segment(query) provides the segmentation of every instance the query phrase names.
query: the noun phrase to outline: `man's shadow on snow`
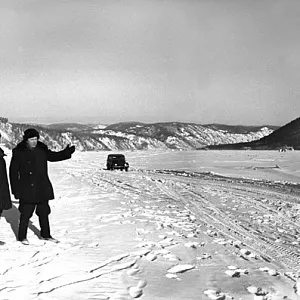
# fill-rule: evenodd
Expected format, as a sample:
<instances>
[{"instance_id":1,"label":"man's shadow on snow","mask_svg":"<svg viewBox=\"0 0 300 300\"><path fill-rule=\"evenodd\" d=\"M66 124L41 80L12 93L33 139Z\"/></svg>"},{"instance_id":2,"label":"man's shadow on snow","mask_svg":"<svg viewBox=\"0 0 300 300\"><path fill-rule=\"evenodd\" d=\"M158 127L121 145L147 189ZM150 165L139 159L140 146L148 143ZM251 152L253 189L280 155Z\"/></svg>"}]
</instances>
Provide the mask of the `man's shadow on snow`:
<instances>
[{"instance_id":1,"label":"man's shadow on snow","mask_svg":"<svg viewBox=\"0 0 300 300\"><path fill-rule=\"evenodd\" d=\"M18 209L18 208L14 205L19 203L17 201L12 201L12 208L8 210L4 210L2 214L2 215L10 225L13 232L17 240L18 236L18 230L20 213ZM40 230L35 226L33 224L30 220L29 222L28 229L33 231L34 234L40 238Z\"/></svg>"}]
</instances>

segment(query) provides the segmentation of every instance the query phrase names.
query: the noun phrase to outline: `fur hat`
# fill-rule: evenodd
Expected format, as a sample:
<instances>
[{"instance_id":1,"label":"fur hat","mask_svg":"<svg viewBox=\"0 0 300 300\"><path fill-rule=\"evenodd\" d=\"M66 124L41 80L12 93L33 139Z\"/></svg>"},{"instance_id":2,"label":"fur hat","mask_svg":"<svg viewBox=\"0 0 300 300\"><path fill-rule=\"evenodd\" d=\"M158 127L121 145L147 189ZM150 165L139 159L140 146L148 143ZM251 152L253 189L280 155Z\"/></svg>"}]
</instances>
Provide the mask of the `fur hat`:
<instances>
[{"instance_id":1,"label":"fur hat","mask_svg":"<svg viewBox=\"0 0 300 300\"><path fill-rule=\"evenodd\" d=\"M23 140L27 141L28 139L33 137L37 137L38 140L39 138L39 133L36 129L32 128L28 128L30 129L27 129L24 131Z\"/></svg>"}]
</instances>

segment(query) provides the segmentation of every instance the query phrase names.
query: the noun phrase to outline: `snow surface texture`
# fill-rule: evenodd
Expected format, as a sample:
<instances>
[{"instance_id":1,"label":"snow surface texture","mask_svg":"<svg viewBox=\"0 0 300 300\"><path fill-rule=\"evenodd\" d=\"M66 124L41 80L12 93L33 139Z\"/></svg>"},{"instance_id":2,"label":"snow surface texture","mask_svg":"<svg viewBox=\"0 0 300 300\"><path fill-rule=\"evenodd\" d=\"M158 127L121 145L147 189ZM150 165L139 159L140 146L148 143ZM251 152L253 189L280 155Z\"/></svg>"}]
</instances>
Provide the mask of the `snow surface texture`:
<instances>
[{"instance_id":1,"label":"snow surface texture","mask_svg":"<svg viewBox=\"0 0 300 300\"><path fill-rule=\"evenodd\" d=\"M296 152L256 151L230 151L148 152L124 152L130 165L129 172L104 170L108 152L74 153L72 160L48 164L57 199L51 202L52 212L50 216L52 235L61 242L56 244L39 239L39 228L36 216L31 219L28 236L31 245L25 246L16 241L18 215L17 200L11 210L5 211L0 221L0 299L136 299L191 299L296 299L300 297L298 273L300 267L299 234L300 230L299 213L300 206L298 190L300 153ZM6 159L9 165L10 154Z\"/></svg>"}]
</instances>

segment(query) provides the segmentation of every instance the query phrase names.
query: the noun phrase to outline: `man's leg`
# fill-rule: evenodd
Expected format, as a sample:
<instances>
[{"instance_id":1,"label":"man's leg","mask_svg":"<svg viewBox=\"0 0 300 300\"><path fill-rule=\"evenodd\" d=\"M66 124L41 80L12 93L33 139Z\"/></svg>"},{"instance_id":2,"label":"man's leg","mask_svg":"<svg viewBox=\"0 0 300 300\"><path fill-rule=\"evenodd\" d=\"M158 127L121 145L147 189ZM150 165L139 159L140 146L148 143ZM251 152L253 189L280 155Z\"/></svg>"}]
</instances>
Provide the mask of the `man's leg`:
<instances>
[{"instance_id":1,"label":"man's leg","mask_svg":"<svg viewBox=\"0 0 300 300\"><path fill-rule=\"evenodd\" d=\"M18 238L19 241L22 241L27 239L27 232L29 221L33 214L35 208L35 204L31 204L25 203L19 205L20 217L19 223Z\"/></svg>"},{"instance_id":2,"label":"man's leg","mask_svg":"<svg viewBox=\"0 0 300 300\"><path fill-rule=\"evenodd\" d=\"M48 217L51 212L50 205L49 207L48 201L45 202L37 204L36 213L39 219L39 222L41 230L41 237L44 238L49 238L51 237L50 230L49 217Z\"/></svg>"}]
</instances>

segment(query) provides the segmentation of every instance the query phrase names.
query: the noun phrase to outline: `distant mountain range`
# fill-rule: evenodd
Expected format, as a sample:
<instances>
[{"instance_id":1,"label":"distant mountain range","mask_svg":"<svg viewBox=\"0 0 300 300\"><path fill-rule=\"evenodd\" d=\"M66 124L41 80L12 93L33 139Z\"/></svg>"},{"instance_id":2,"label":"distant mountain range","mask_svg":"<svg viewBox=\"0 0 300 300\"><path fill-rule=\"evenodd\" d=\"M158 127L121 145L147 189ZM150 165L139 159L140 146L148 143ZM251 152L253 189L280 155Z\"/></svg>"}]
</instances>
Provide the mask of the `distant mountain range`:
<instances>
[{"instance_id":1,"label":"distant mountain range","mask_svg":"<svg viewBox=\"0 0 300 300\"><path fill-rule=\"evenodd\" d=\"M108 125L101 125L87 124L69 123L54 123L56 124L44 125L43 126L43 127L51 129L56 129L62 131L74 131L81 132L90 131L96 129L102 129L106 127Z\"/></svg>"},{"instance_id":2,"label":"distant mountain range","mask_svg":"<svg viewBox=\"0 0 300 300\"><path fill-rule=\"evenodd\" d=\"M30 124L10 123L7 118L0 118L0 132L2 136L2 144L11 149L22 139L24 130L30 127L34 127L40 132L41 140L47 144L51 149L56 150L61 149L68 144L74 144L79 151L91 151L110 150L114 151L133 150L168 149L181 150L204 149L208 146L214 145L235 144L247 143L260 140L278 130L278 126L235 126L220 124L211 124L201 125L193 123L167 122L148 124L137 122L123 122L109 125L97 124L89 124L63 123L46 125L36 124Z\"/></svg>"},{"instance_id":3,"label":"distant mountain range","mask_svg":"<svg viewBox=\"0 0 300 300\"><path fill-rule=\"evenodd\" d=\"M275 149L280 150L300 150L300 118L297 118L289 123L277 129L270 134L263 137L259 139L248 142L236 143L226 144L228 143L223 143L216 145L208 145L205 149L232 149L237 150L241 149L264 150L271 150Z\"/></svg>"}]
</instances>

